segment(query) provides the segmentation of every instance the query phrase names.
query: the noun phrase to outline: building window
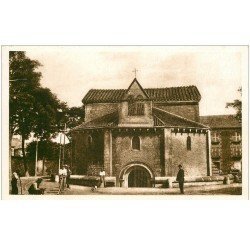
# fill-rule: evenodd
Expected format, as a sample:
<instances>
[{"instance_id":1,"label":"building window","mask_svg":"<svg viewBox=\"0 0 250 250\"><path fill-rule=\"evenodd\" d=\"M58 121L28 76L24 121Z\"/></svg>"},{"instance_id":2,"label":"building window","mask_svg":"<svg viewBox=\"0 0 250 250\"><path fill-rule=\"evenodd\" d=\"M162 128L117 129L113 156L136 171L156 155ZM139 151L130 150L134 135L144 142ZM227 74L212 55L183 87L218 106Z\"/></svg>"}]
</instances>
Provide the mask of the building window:
<instances>
[{"instance_id":1,"label":"building window","mask_svg":"<svg viewBox=\"0 0 250 250\"><path fill-rule=\"evenodd\" d=\"M231 157L241 157L242 153L242 149L241 145L231 145L230 149L231 151Z\"/></svg>"},{"instance_id":2,"label":"building window","mask_svg":"<svg viewBox=\"0 0 250 250\"><path fill-rule=\"evenodd\" d=\"M128 115L131 116L143 116L144 114L144 103L136 102L129 102L128 105Z\"/></svg>"},{"instance_id":3,"label":"building window","mask_svg":"<svg viewBox=\"0 0 250 250\"><path fill-rule=\"evenodd\" d=\"M134 136L132 139L132 149L136 150L140 150L140 140L139 136Z\"/></svg>"},{"instance_id":4,"label":"building window","mask_svg":"<svg viewBox=\"0 0 250 250\"><path fill-rule=\"evenodd\" d=\"M218 145L212 145L211 150L211 154L212 158L219 158L221 153L220 152L220 146Z\"/></svg>"},{"instance_id":5,"label":"building window","mask_svg":"<svg viewBox=\"0 0 250 250\"><path fill-rule=\"evenodd\" d=\"M235 142L240 142L241 140L241 134L239 132L235 132L233 136L232 135L232 140Z\"/></svg>"},{"instance_id":6,"label":"building window","mask_svg":"<svg viewBox=\"0 0 250 250\"><path fill-rule=\"evenodd\" d=\"M217 143L215 142L220 142L220 134L217 132L213 132L211 138L212 142Z\"/></svg>"},{"instance_id":7,"label":"building window","mask_svg":"<svg viewBox=\"0 0 250 250\"><path fill-rule=\"evenodd\" d=\"M190 152L191 148L191 138L189 135L187 138L187 150L189 150Z\"/></svg>"}]
</instances>

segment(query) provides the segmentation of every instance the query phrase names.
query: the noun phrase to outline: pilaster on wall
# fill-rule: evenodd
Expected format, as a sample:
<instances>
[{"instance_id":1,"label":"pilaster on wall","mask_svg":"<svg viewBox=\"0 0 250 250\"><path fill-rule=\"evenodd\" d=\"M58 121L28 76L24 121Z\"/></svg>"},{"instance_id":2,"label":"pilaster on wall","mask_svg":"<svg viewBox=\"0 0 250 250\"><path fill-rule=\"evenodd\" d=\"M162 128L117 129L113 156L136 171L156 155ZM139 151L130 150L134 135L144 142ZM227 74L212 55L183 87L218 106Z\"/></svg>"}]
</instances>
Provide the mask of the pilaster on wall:
<instances>
[{"instance_id":1,"label":"pilaster on wall","mask_svg":"<svg viewBox=\"0 0 250 250\"><path fill-rule=\"evenodd\" d=\"M112 176L112 134L111 130L106 130L104 133L104 169L107 177L108 176Z\"/></svg>"},{"instance_id":2,"label":"pilaster on wall","mask_svg":"<svg viewBox=\"0 0 250 250\"><path fill-rule=\"evenodd\" d=\"M208 176L212 176L212 171L211 156L211 133L209 129L206 134L206 140L207 156L207 174Z\"/></svg>"},{"instance_id":3,"label":"pilaster on wall","mask_svg":"<svg viewBox=\"0 0 250 250\"><path fill-rule=\"evenodd\" d=\"M172 138L171 129L164 129L164 158L165 172L165 176L172 176L172 149L171 151L172 145Z\"/></svg>"}]
</instances>

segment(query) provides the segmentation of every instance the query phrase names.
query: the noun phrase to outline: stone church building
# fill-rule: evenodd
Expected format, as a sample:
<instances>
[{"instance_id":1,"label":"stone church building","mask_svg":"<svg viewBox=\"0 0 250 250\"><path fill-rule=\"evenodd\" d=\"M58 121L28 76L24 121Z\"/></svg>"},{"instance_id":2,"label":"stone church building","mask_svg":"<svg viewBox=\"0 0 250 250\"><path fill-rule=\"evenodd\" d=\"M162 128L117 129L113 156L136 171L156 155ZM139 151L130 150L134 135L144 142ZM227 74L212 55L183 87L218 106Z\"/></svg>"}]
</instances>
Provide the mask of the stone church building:
<instances>
[{"instance_id":1,"label":"stone church building","mask_svg":"<svg viewBox=\"0 0 250 250\"><path fill-rule=\"evenodd\" d=\"M79 175L99 176L100 171L105 171L105 180L119 187L150 187L157 183L168 178L175 178L177 173L179 164L183 165L186 177L208 176L212 174L210 156L210 132L209 127L200 123L199 119L199 103L201 96L196 86L175 87L167 88L143 88L135 77L127 89L91 89L85 96L82 101L85 107L85 122L71 130L73 153L73 165Z\"/></svg>"}]
</instances>

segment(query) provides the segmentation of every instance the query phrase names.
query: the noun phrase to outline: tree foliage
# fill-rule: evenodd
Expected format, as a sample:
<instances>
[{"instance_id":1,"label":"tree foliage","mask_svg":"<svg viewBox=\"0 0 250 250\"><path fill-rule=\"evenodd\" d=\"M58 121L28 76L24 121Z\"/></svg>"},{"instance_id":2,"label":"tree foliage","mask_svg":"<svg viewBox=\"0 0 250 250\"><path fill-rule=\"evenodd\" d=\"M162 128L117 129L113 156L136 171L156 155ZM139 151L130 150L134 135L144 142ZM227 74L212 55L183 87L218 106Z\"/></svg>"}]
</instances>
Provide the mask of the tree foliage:
<instances>
[{"instance_id":1,"label":"tree foliage","mask_svg":"<svg viewBox=\"0 0 250 250\"><path fill-rule=\"evenodd\" d=\"M57 126L58 122L57 117L58 109L66 107L66 103L61 103L53 93L47 88L43 88L40 83L41 77L42 77L41 72L38 72L38 68L42 66L38 61L29 59L23 51L10 51L9 56L9 92L10 90L9 99L9 109L10 141L14 133L22 136L22 144L23 158L25 170L27 170L24 146L24 141L27 140L32 132L43 139L49 138L53 134L57 132Z\"/></svg>"},{"instance_id":2,"label":"tree foliage","mask_svg":"<svg viewBox=\"0 0 250 250\"><path fill-rule=\"evenodd\" d=\"M39 157L46 155L47 158L50 153L54 152L46 140L47 140L54 136L58 135L59 131L64 129L65 123L68 129L77 126L84 120L84 111L83 107L75 107L69 108L66 103L62 102L53 94L49 88L45 88L41 86L40 82L42 75L38 68L42 66L37 60L32 60L26 56L25 51L9 51L9 118L10 142L13 134L17 134L22 136L22 146L24 167L27 172L26 157L24 147L24 141L28 139L32 132L40 140L39 144L41 148L39 151Z\"/></svg>"},{"instance_id":3,"label":"tree foliage","mask_svg":"<svg viewBox=\"0 0 250 250\"><path fill-rule=\"evenodd\" d=\"M233 108L236 110L236 116L237 120L241 123L242 119L242 100L238 99L237 99L232 102L230 102L226 104L226 108L232 107ZM242 89L241 86L238 90L241 95L242 95Z\"/></svg>"}]
</instances>

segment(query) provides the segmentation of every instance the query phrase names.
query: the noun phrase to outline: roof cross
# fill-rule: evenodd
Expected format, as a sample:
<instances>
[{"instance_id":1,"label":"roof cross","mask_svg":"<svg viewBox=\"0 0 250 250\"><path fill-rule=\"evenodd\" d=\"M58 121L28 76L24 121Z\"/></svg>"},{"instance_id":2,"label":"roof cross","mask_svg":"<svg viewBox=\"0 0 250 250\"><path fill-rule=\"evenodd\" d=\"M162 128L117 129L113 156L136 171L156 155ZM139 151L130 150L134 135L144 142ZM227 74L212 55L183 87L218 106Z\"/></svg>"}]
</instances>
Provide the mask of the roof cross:
<instances>
[{"instance_id":1,"label":"roof cross","mask_svg":"<svg viewBox=\"0 0 250 250\"><path fill-rule=\"evenodd\" d=\"M138 71L136 68L131 72L135 73L135 77L136 79L136 74Z\"/></svg>"}]
</instances>

